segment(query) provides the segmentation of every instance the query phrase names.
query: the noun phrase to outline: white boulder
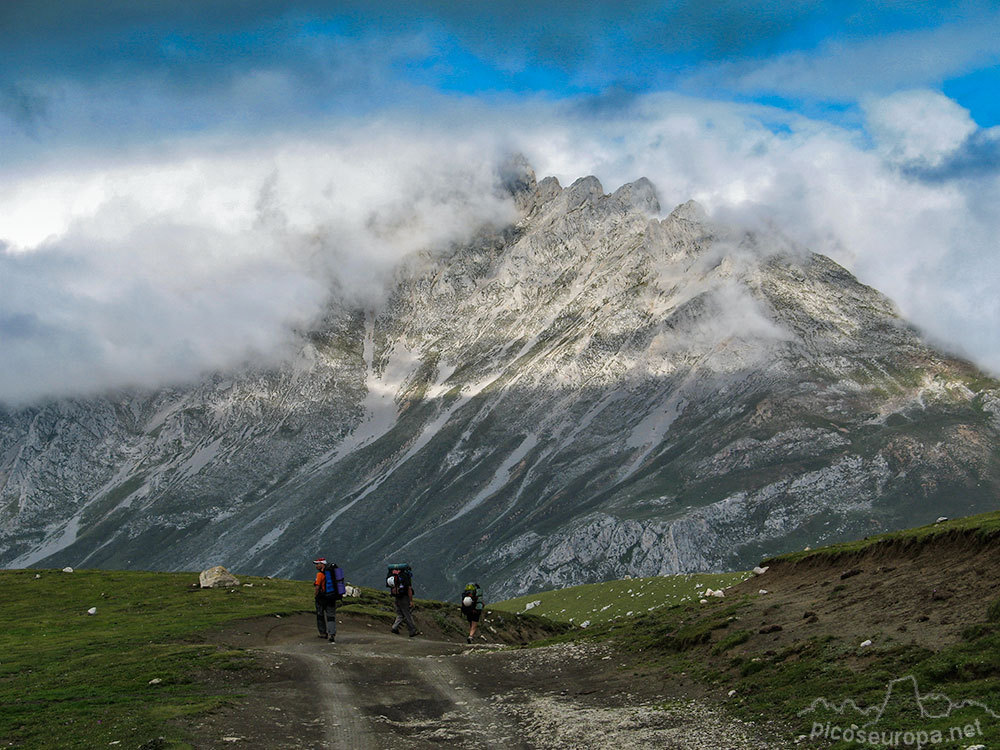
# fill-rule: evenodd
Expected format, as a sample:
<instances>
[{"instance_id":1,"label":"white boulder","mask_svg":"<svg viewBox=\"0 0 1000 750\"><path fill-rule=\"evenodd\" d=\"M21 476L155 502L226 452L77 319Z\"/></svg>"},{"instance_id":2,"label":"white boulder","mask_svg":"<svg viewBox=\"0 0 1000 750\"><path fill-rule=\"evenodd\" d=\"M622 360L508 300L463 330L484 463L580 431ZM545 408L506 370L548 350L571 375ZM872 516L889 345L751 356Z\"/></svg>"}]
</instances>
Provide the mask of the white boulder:
<instances>
[{"instance_id":1,"label":"white boulder","mask_svg":"<svg viewBox=\"0 0 1000 750\"><path fill-rule=\"evenodd\" d=\"M235 587L240 586L240 581L225 568L222 566L216 566L205 570L200 573L199 582L201 588L212 588Z\"/></svg>"},{"instance_id":2,"label":"white boulder","mask_svg":"<svg viewBox=\"0 0 1000 750\"><path fill-rule=\"evenodd\" d=\"M67 573L73 573L74 569L68 566L64 568L63 567L62 572Z\"/></svg>"},{"instance_id":3,"label":"white boulder","mask_svg":"<svg viewBox=\"0 0 1000 750\"><path fill-rule=\"evenodd\" d=\"M769 570L769 566L755 566L752 570L754 575L762 575Z\"/></svg>"},{"instance_id":4,"label":"white boulder","mask_svg":"<svg viewBox=\"0 0 1000 750\"><path fill-rule=\"evenodd\" d=\"M92 607L87 610L87 614L90 615L96 615L97 611L97 607Z\"/></svg>"}]
</instances>

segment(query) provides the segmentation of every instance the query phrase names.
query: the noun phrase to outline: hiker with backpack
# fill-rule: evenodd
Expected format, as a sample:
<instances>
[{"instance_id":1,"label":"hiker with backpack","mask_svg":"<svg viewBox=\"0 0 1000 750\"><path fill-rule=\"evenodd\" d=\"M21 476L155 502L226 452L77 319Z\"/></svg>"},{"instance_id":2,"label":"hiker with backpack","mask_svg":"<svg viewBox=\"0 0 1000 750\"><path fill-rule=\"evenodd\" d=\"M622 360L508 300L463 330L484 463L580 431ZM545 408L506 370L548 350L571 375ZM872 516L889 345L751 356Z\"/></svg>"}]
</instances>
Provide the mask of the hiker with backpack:
<instances>
[{"instance_id":1,"label":"hiker with backpack","mask_svg":"<svg viewBox=\"0 0 1000 750\"><path fill-rule=\"evenodd\" d=\"M343 598L346 588L342 569L335 564L329 564L323 556L312 561L318 570L314 582L316 616L317 620L318 637L328 639L330 643L334 643L336 634L336 610L338 602Z\"/></svg>"},{"instance_id":2,"label":"hiker with backpack","mask_svg":"<svg viewBox=\"0 0 1000 750\"><path fill-rule=\"evenodd\" d=\"M476 583L469 582L465 587L462 593L462 601L461 611L470 624L470 630L467 639L467 643L471 643L477 631L484 607L484 601L481 587Z\"/></svg>"},{"instance_id":3,"label":"hiker with backpack","mask_svg":"<svg viewBox=\"0 0 1000 750\"><path fill-rule=\"evenodd\" d=\"M391 628L392 632L398 634L400 626L405 622L409 631L409 636L413 637L420 634L414 622L412 613L413 601L412 572L408 564L391 564L388 566L386 583L394 599L396 616L395 620Z\"/></svg>"}]
</instances>

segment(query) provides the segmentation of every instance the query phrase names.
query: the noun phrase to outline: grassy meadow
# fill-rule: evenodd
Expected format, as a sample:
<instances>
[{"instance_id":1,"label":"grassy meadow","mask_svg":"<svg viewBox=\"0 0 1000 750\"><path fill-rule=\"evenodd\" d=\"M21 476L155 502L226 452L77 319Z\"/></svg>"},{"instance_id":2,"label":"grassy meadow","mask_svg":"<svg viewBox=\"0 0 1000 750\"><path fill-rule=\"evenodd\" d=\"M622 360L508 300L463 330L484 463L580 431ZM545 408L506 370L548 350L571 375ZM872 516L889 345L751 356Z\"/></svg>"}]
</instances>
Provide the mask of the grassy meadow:
<instances>
[{"instance_id":1,"label":"grassy meadow","mask_svg":"<svg viewBox=\"0 0 1000 750\"><path fill-rule=\"evenodd\" d=\"M189 748L184 734L169 720L215 709L239 697L215 694L204 677L220 670L240 670L254 667L253 656L247 651L206 642L205 634L235 622L256 617L282 617L312 610L312 582L239 576L242 586L230 589L199 589L198 574L95 570L29 570L0 570L3 604L0 608L0 747L45 750L79 748ZM418 622L445 637L463 641L468 627L455 604L418 599ZM529 615L495 620L497 638L518 643L566 629L541 618ZM394 613L388 593L361 587L359 597L347 599L337 612L391 623Z\"/></svg>"},{"instance_id":2,"label":"grassy meadow","mask_svg":"<svg viewBox=\"0 0 1000 750\"><path fill-rule=\"evenodd\" d=\"M117 747L145 749L190 747L174 719L195 715L239 698L214 692L205 675L254 666L251 653L206 641L206 633L246 618L279 617L312 610L312 583L239 576L244 585L234 589L197 589L197 574L112 571L0 570L0 746L28 749ZM867 706L878 702L892 681L911 674L923 690L932 689L955 701L978 701L1000 713L1000 597L970 602L975 618L961 629L961 637L931 649L891 639L859 651L856 641L829 635L776 644L759 626L783 617L801 618L801 606L783 616L779 599L734 591L700 605L705 588L721 589L746 579L746 572L629 579L538 593L487 605L496 615L487 621L507 629L510 644L555 633L541 643L574 639L606 641L620 648L622 668L669 683L678 675L722 699L730 710L748 720L773 719L794 734L808 734L816 719L838 723L838 715L800 717L797 712L813 698L852 698ZM994 551L1000 537L1000 512L784 556L779 561L831 566L833 572L880 544L879 564L904 565L911 556L943 563L952 549ZM940 749L1000 745L1000 722L974 705L946 718L922 720L920 729L947 733L957 724L984 720L976 737L924 745ZM454 603L421 601L418 615L446 638L459 638L467 631ZM362 617L391 619L391 606L385 593L362 588L360 597L342 609ZM913 708L904 702L886 707L886 723L899 726ZM812 745L845 749L859 746L857 742L817 742ZM929 615L945 617L949 601ZM843 597L840 584L823 590Z\"/></svg>"},{"instance_id":3,"label":"grassy meadow","mask_svg":"<svg viewBox=\"0 0 1000 750\"><path fill-rule=\"evenodd\" d=\"M699 600L706 589L722 589L746 579L751 573L738 572L717 574L691 574L638 578L583 585L537 593L489 604L490 609L517 614L527 613L582 627L591 627L640 616L687 602Z\"/></svg>"},{"instance_id":4,"label":"grassy meadow","mask_svg":"<svg viewBox=\"0 0 1000 750\"><path fill-rule=\"evenodd\" d=\"M3 603L0 614L0 745L24 748L140 747L146 741L162 747L185 747L181 737L171 737L166 721L171 718L214 708L228 699L208 693L197 677L206 670L240 668L248 663L245 653L204 643L198 635L233 621L264 615L283 615L310 608L311 583L240 577L245 586L229 590L192 588L198 574L110 571L0 570Z\"/></svg>"}]
</instances>

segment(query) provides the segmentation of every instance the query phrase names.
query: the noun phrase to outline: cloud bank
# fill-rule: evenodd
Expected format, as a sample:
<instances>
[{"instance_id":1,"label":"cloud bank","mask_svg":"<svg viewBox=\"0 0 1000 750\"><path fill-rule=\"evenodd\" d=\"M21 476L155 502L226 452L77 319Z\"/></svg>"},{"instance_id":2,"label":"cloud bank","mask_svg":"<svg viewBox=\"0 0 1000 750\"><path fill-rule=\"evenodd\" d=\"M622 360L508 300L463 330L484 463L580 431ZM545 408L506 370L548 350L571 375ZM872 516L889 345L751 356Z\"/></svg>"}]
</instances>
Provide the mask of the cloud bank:
<instances>
[{"instance_id":1,"label":"cloud bank","mask_svg":"<svg viewBox=\"0 0 1000 750\"><path fill-rule=\"evenodd\" d=\"M496 190L496 165L511 152L523 152L538 172L567 182L594 173L609 190L644 175L655 183L665 211L693 197L724 222L776 228L795 242L830 256L895 300L903 313L938 343L1000 373L1000 211L1000 129L980 127L970 110L938 90L948 76L988 76L1000 59L1000 14L991 3L973 0L941 7L849 4L842 13L813 0L776 5L755 0L656 3L510 4L504 8L430 2L392 4L218 0L186 6L110 0L97 15L91 3L73 0L55 7L0 3L0 383L0 404L186 381L214 369L281 359L334 293L362 305L377 304L393 265L408 252L462 242L480 223L509 221L513 207Z\"/></svg>"},{"instance_id":2,"label":"cloud bank","mask_svg":"<svg viewBox=\"0 0 1000 750\"><path fill-rule=\"evenodd\" d=\"M498 190L493 156L474 139L451 142L373 126L363 134L340 131L327 137L259 144L249 143L224 155L196 148L167 161L126 163L110 168L26 176L0 190L0 295L0 401L15 405L46 397L99 393L110 388L164 385L192 380L208 371L251 363L269 365L290 355L296 335L319 315L332 296L361 308L378 305L397 260L416 250L436 251L465 240L483 224L506 224L515 216L512 201Z\"/></svg>"}]
</instances>

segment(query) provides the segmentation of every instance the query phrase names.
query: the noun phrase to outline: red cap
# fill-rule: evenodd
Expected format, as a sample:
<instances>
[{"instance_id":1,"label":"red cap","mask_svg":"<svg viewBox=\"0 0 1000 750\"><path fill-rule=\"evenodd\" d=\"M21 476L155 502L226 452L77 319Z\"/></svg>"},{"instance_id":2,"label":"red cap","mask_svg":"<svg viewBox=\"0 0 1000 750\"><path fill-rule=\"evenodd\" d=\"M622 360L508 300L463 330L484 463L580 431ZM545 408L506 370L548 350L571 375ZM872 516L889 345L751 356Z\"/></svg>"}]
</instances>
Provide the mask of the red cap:
<instances>
[{"instance_id":1,"label":"red cap","mask_svg":"<svg viewBox=\"0 0 1000 750\"><path fill-rule=\"evenodd\" d=\"M327 563L327 559L325 557L321 557L314 560L313 561L314 564L325 564Z\"/></svg>"}]
</instances>

